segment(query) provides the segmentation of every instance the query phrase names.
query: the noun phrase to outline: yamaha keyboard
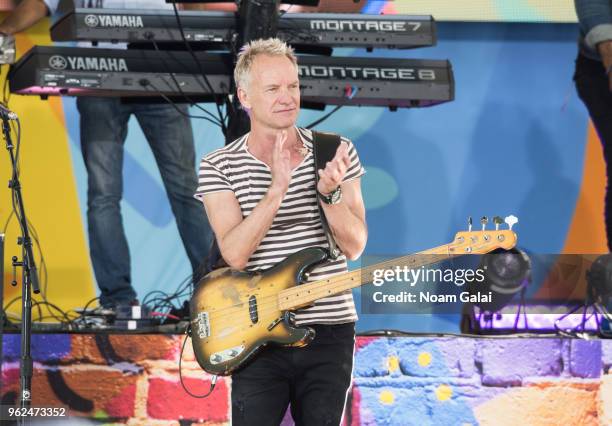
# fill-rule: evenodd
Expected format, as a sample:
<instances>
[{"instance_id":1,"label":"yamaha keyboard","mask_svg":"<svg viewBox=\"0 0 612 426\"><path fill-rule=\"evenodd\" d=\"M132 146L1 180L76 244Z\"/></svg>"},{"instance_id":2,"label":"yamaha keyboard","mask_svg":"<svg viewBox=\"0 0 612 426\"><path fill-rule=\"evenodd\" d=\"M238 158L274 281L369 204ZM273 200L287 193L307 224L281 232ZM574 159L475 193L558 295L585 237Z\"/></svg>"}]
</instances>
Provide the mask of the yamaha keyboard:
<instances>
[{"instance_id":1,"label":"yamaha keyboard","mask_svg":"<svg viewBox=\"0 0 612 426\"><path fill-rule=\"evenodd\" d=\"M200 67L189 52L179 51L129 50L90 48L35 46L12 67L8 77L10 92L24 95L119 96L190 96L201 98L229 94L233 64L231 54L196 52ZM449 61L428 60L309 56L298 56L301 95L304 106L341 105L387 106L392 108L426 106L454 100L454 83L452 70ZM205 71L210 87L200 74L200 69Z\"/></svg>"},{"instance_id":2,"label":"yamaha keyboard","mask_svg":"<svg viewBox=\"0 0 612 426\"><path fill-rule=\"evenodd\" d=\"M430 46L436 44L435 24L431 16L378 15L313 13L284 13L278 21L278 37L291 44L306 44L312 46L339 47L395 48L412 48ZM176 42L183 41L176 18L173 10L74 9L61 17L51 28L51 38L55 41L156 42ZM185 39L189 41L230 44L237 29L237 16L230 12L196 11L180 11L180 21L184 31Z\"/></svg>"}]
</instances>

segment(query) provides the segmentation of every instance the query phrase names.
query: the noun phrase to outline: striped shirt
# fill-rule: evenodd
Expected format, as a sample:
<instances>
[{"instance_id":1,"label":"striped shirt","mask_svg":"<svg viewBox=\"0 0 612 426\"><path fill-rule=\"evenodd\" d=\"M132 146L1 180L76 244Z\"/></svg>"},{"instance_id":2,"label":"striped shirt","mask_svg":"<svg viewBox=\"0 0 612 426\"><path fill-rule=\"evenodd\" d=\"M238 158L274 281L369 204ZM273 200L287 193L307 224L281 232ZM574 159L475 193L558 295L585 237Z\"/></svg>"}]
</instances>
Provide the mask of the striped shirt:
<instances>
[{"instance_id":1,"label":"striped shirt","mask_svg":"<svg viewBox=\"0 0 612 426\"><path fill-rule=\"evenodd\" d=\"M258 247L248 260L245 271L257 271L267 269L282 261L288 256L302 249L317 246L329 248L321 222L315 183L314 160L312 149L312 132L301 128L297 129L302 141L308 152L300 165L293 170L288 190L270 228ZM247 217L265 195L271 182L271 171L267 165L253 156L248 149L248 134L205 156L200 163L199 174L199 184L195 197L201 200L205 194L223 191L230 191L234 193L240 206L243 218ZM312 306L297 310L295 320L297 325L312 324L338 324L357 321L357 316L351 290L343 293L319 299ZM309 275L308 281L318 281L348 270L345 256L341 255L335 260L329 261L313 269ZM355 179L363 175L365 171L360 162L355 147L349 139L341 138L349 147L350 164L343 182Z\"/></svg>"}]
</instances>

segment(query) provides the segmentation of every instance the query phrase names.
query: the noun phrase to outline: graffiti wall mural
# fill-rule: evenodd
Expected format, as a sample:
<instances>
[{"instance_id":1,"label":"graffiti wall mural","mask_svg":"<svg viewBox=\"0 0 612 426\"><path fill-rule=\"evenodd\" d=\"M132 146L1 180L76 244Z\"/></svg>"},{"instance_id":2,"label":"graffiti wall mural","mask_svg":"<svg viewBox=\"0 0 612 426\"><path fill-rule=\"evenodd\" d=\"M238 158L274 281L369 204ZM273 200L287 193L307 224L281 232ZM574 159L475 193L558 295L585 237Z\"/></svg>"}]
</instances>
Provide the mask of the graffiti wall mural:
<instances>
[{"instance_id":1,"label":"graffiti wall mural","mask_svg":"<svg viewBox=\"0 0 612 426\"><path fill-rule=\"evenodd\" d=\"M612 342L550 338L528 339L401 337L394 338L360 337L357 341L352 389L345 414L345 425L515 425L517 421L534 426L556 424L605 425L612 423L612 375L608 374L612 361ZM84 335L34 335L32 351L35 362L33 386L34 404L68 407L71 415L105 422L156 425L228 424L230 418L230 379L220 378L211 397L202 400L190 397L180 386L177 367L183 337L167 335ZM19 336L4 335L5 361L2 378L2 404L13 404L19 389ZM183 358L183 373L185 384L192 393L201 394L209 390L210 378L199 369L188 343ZM283 422L284 426L293 425L289 413Z\"/></svg>"}]
</instances>

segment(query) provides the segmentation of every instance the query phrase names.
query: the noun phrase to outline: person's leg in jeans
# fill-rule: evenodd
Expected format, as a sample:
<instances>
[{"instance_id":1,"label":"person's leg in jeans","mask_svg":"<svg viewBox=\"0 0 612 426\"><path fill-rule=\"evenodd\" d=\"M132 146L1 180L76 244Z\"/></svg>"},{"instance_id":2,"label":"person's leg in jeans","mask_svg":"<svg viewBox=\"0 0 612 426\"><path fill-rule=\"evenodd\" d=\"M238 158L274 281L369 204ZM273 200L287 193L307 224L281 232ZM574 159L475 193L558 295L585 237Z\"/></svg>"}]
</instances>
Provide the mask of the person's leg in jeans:
<instances>
[{"instance_id":1,"label":"person's leg in jeans","mask_svg":"<svg viewBox=\"0 0 612 426\"><path fill-rule=\"evenodd\" d=\"M576 64L575 80L578 93L588 110L591 118L601 141L606 165L607 185L605 199L605 219L609 251L612 251L612 190L611 186L612 168L612 96L609 86L609 81L602 64L597 61L589 59L579 54Z\"/></svg>"},{"instance_id":2,"label":"person's leg in jeans","mask_svg":"<svg viewBox=\"0 0 612 426\"><path fill-rule=\"evenodd\" d=\"M80 115L80 131L82 152L88 175L88 208L87 213L91 259L97 283L101 291L100 302L102 306L113 306L119 304L128 304L137 297L131 283L129 251L121 218L120 203L122 196L122 172L124 143L127 135L127 125L130 113L116 98L89 98L83 97L77 99L77 105Z\"/></svg>"},{"instance_id":3,"label":"person's leg in jeans","mask_svg":"<svg viewBox=\"0 0 612 426\"><path fill-rule=\"evenodd\" d=\"M296 426L336 426L340 424L345 407L347 393L351 383L355 334L354 323L326 326L314 326L317 334L314 340L307 347L295 349L293 364L296 371L291 398L291 412Z\"/></svg>"},{"instance_id":4,"label":"person's leg in jeans","mask_svg":"<svg viewBox=\"0 0 612 426\"><path fill-rule=\"evenodd\" d=\"M194 142L190 118L180 113L170 105L164 104L139 104L134 106L134 112L154 154L176 221L180 236L193 269L194 273L206 258L212 239L212 232L201 202L192 197L197 187L197 180ZM176 107L187 115L188 110L186 105L180 104Z\"/></svg>"}]
</instances>

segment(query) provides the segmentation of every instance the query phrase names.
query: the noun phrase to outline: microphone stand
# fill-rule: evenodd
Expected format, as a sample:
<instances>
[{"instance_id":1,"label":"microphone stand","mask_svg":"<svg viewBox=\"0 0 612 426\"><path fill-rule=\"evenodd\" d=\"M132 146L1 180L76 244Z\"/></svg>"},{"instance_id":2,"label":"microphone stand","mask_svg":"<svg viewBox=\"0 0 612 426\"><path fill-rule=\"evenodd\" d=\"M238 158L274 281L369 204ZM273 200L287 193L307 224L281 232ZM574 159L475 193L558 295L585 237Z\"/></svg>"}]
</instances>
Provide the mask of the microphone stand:
<instances>
[{"instance_id":1,"label":"microphone stand","mask_svg":"<svg viewBox=\"0 0 612 426\"><path fill-rule=\"evenodd\" d=\"M11 137L10 121L15 120L19 123L17 115L0 105L0 117L2 121L2 130L10 157L12 168L12 177L8 184L11 189L16 211L22 234L17 241L22 247L22 257L21 262L15 255L12 259L14 273L17 267L22 267L22 312L21 335L20 380L21 389L20 396L20 408L28 408L31 404L31 384L33 372L33 362L30 351L31 341L31 328L32 290L36 295L40 292L35 261L32 249L32 244L28 227L28 222L26 217L19 179L17 160L13 151L14 147ZM13 279L12 285L18 284ZM26 417L21 417L22 423Z\"/></svg>"}]
</instances>

